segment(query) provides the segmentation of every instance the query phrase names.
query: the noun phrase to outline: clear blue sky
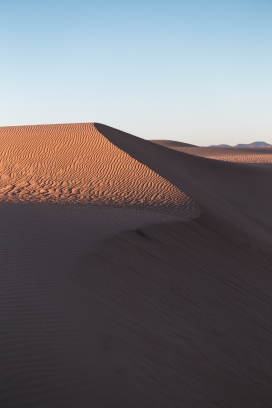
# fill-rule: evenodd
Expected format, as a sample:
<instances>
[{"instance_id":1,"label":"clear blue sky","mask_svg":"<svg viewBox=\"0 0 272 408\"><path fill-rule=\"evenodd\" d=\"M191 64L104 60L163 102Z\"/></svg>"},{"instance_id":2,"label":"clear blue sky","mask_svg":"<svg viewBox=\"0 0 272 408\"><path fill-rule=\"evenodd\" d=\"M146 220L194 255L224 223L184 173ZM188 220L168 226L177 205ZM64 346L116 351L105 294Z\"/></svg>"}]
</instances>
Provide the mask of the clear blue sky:
<instances>
[{"instance_id":1,"label":"clear blue sky","mask_svg":"<svg viewBox=\"0 0 272 408\"><path fill-rule=\"evenodd\" d=\"M97 121L148 139L172 139L202 145L225 143L232 144L262 140L272 143L272 0L106 0L0 0L0 126L48 123L87 122Z\"/></svg>"}]
</instances>

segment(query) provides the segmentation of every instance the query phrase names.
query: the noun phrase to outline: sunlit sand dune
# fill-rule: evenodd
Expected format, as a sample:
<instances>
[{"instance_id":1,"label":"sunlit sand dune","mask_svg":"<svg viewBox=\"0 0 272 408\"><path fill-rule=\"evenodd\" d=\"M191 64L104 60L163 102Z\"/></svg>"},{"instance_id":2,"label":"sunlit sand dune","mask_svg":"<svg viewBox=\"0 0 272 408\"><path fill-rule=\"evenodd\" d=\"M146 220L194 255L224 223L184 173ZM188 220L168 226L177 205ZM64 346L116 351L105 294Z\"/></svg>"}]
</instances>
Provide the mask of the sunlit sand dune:
<instances>
[{"instance_id":1,"label":"sunlit sand dune","mask_svg":"<svg viewBox=\"0 0 272 408\"><path fill-rule=\"evenodd\" d=\"M139 205L153 210L173 213L189 219L199 215L199 211L197 205L181 191L162 177L112 144L102 135L96 129L93 124L74 124L70 125L55 125L0 128L0 147L1 151L0 172L0 201L72 203L134 207Z\"/></svg>"},{"instance_id":2,"label":"sunlit sand dune","mask_svg":"<svg viewBox=\"0 0 272 408\"><path fill-rule=\"evenodd\" d=\"M0 128L1 164L0 221L0 355L0 408L75 408L170 408L251 408L272 406L272 358L271 354L272 332L272 215L271 166L214 160L170 149L101 124L89 124Z\"/></svg>"}]
</instances>

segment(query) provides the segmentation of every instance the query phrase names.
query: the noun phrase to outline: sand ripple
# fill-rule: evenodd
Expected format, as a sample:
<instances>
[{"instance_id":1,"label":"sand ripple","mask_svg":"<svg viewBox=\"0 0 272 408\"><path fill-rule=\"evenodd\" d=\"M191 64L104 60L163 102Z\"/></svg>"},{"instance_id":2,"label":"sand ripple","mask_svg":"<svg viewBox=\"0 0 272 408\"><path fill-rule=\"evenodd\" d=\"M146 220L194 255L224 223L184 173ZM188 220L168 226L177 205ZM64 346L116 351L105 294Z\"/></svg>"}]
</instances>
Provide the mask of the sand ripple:
<instances>
[{"instance_id":1,"label":"sand ripple","mask_svg":"<svg viewBox=\"0 0 272 408\"><path fill-rule=\"evenodd\" d=\"M136 160L110 142L107 138L100 134L93 124L69 124L65 125L47 125L0 128L0 145L1 149L0 172L0 201L25 202L46 202L125 206L133 207L139 205L144 209L152 207L153 210L177 214L185 218L193 218L199 215L198 207L188 196L158 174L145 165Z\"/></svg>"}]
</instances>

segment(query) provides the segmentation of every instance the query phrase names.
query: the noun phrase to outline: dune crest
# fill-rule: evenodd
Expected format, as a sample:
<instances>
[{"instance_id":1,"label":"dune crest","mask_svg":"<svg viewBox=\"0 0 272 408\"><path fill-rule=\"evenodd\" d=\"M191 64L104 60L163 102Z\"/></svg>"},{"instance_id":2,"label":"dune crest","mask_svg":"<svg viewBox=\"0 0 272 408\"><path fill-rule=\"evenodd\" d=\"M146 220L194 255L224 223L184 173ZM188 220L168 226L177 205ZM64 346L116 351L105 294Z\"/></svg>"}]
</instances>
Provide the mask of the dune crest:
<instances>
[{"instance_id":1,"label":"dune crest","mask_svg":"<svg viewBox=\"0 0 272 408\"><path fill-rule=\"evenodd\" d=\"M0 145L2 154L0 164L0 201L73 203L135 207L140 205L144 209L149 208L155 211L160 211L177 215L187 219L195 218L200 213L198 207L188 196L147 166L133 158L113 144L97 130L93 124L67 124L65 125L44 125L0 128Z\"/></svg>"}]
</instances>

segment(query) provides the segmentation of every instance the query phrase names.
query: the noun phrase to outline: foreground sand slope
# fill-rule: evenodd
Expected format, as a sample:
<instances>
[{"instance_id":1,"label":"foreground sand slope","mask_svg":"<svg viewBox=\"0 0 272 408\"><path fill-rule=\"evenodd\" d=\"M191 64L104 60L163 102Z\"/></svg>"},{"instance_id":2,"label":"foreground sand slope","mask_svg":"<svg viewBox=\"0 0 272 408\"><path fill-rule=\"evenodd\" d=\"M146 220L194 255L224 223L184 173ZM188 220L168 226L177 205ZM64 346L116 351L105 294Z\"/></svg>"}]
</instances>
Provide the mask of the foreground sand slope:
<instances>
[{"instance_id":1,"label":"foreground sand slope","mask_svg":"<svg viewBox=\"0 0 272 408\"><path fill-rule=\"evenodd\" d=\"M5 203L0 203L0 274L1 278L0 293L0 407L11 408L48 407L52 408L67 407L139 407L143 406L152 407L156 398L123 376L108 357L104 333L109 326L110 320L115 318L110 309L96 298L86 282L84 272L89 256L101 247L101 243L124 230L136 230L152 223L171 222L181 219L165 214L102 206L67 205L32 203Z\"/></svg>"},{"instance_id":2,"label":"foreground sand slope","mask_svg":"<svg viewBox=\"0 0 272 408\"><path fill-rule=\"evenodd\" d=\"M162 177L112 144L102 135L97 131L93 124L70 124L66 125L48 125L0 128L0 147L1 151L0 170L0 201L25 202L46 202L92 204L98 205L133 206L143 205L154 210L174 213L189 219L199 215L198 207L190 198Z\"/></svg>"},{"instance_id":3,"label":"foreground sand slope","mask_svg":"<svg viewBox=\"0 0 272 408\"><path fill-rule=\"evenodd\" d=\"M243 408L268 407L272 405L271 383L272 379L272 360L270 351L272 339L271 307L272 279L272 252L263 251L262 244L219 219L206 215L190 223L179 223L162 226L143 228L146 238L131 232L122 234L109 243L95 255L90 258L85 274L85 287L113 311L103 335L109 361L127 378L165 407L206 408L224 407Z\"/></svg>"}]
</instances>

